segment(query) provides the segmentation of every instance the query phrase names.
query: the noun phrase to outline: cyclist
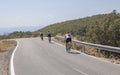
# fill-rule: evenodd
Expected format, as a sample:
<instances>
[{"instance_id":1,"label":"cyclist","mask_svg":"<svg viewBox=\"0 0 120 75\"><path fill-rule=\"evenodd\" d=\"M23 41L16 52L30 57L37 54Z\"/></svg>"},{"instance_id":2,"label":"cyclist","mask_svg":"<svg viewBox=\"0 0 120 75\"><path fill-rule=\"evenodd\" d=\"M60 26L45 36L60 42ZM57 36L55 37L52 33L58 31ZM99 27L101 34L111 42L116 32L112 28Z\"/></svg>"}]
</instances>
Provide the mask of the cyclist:
<instances>
[{"instance_id":1,"label":"cyclist","mask_svg":"<svg viewBox=\"0 0 120 75\"><path fill-rule=\"evenodd\" d=\"M72 46L72 41L71 43L72 39L72 36L70 32L67 32L65 35L66 48L67 48L67 45L69 41Z\"/></svg>"},{"instance_id":2,"label":"cyclist","mask_svg":"<svg viewBox=\"0 0 120 75\"><path fill-rule=\"evenodd\" d=\"M48 35L47 33L49 43L51 43L51 35L50 31L48 31Z\"/></svg>"},{"instance_id":3,"label":"cyclist","mask_svg":"<svg viewBox=\"0 0 120 75\"><path fill-rule=\"evenodd\" d=\"M43 40L43 33L41 31L40 34L41 40Z\"/></svg>"}]
</instances>

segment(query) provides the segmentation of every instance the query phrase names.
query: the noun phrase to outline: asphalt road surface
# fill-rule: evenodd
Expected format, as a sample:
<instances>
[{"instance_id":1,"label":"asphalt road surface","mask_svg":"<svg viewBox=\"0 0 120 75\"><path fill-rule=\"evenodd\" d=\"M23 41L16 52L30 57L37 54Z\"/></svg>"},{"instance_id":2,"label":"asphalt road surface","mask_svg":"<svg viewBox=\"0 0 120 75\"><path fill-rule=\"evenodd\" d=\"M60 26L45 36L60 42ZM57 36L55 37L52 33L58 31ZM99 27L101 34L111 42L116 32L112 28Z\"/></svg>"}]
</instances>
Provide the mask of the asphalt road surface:
<instances>
[{"instance_id":1,"label":"asphalt road surface","mask_svg":"<svg viewBox=\"0 0 120 75\"><path fill-rule=\"evenodd\" d=\"M67 53L65 50L65 47L54 42L50 43L49 44L47 40L40 40L40 38L30 38L26 39L19 39L17 40L19 43L16 51L14 55L14 58L13 63L14 67L15 75L120 75L120 65L113 64L109 62L104 61L79 52L72 50L71 53Z\"/></svg>"}]
</instances>

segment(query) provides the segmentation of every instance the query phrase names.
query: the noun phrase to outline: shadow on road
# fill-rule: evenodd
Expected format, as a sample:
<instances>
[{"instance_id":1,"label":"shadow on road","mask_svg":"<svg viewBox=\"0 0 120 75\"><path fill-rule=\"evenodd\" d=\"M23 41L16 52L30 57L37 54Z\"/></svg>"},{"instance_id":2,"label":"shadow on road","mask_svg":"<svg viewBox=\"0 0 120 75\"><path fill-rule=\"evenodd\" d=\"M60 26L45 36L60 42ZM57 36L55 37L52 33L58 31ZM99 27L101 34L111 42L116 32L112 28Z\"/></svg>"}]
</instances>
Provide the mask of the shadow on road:
<instances>
[{"instance_id":1,"label":"shadow on road","mask_svg":"<svg viewBox=\"0 0 120 75\"><path fill-rule=\"evenodd\" d=\"M74 54L81 54L78 52L69 52L67 53Z\"/></svg>"}]
</instances>

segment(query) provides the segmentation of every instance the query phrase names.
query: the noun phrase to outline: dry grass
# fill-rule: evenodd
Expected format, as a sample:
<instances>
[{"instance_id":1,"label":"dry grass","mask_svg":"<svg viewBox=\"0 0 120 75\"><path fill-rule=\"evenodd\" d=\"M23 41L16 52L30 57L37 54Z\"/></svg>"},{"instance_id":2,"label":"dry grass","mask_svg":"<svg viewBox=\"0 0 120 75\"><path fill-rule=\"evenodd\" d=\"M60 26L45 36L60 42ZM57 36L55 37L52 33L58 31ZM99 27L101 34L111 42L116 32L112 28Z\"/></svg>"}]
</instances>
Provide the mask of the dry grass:
<instances>
[{"instance_id":1,"label":"dry grass","mask_svg":"<svg viewBox=\"0 0 120 75\"><path fill-rule=\"evenodd\" d=\"M12 40L4 40L0 41L0 52L4 52L10 48L16 46L16 41Z\"/></svg>"}]
</instances>

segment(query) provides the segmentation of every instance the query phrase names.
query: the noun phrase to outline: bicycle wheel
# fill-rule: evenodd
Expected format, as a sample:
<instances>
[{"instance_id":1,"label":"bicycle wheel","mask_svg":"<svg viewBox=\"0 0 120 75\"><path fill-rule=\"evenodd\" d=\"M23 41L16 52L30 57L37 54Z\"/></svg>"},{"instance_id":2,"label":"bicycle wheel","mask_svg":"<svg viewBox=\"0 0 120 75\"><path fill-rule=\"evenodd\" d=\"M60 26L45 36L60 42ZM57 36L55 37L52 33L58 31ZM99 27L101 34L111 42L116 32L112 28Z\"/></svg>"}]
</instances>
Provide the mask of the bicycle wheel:
<instances>
[{"instance_id":1,"label":"bicycle wheel","mask_svg":"<svg viewBox=\"0 0 120 75\"><path fill-rule=\"evenodd\" d=\"M51 37L48 38L49 43L51 43Z\"/></svg>"},{"instance_id":2,"label":"bicycle wheel","mask_svg":"<svg viewBox=\"0 0 120 75\"><path fill-rule=\"evenodd\" d=\"M43 37L41 37L41 40L43 40Z\"/></svg>"},{"instance_id":3,"label":"bicycle wheel","mask_svg":"<svg viewBox=\"0 0 120 75\"><path fill-rule=\"evenodd\" d=\"M70 52L71 46L71 44L69 43L67 43L66 50L68 52Z\"/></svg>"}]
</instances>

